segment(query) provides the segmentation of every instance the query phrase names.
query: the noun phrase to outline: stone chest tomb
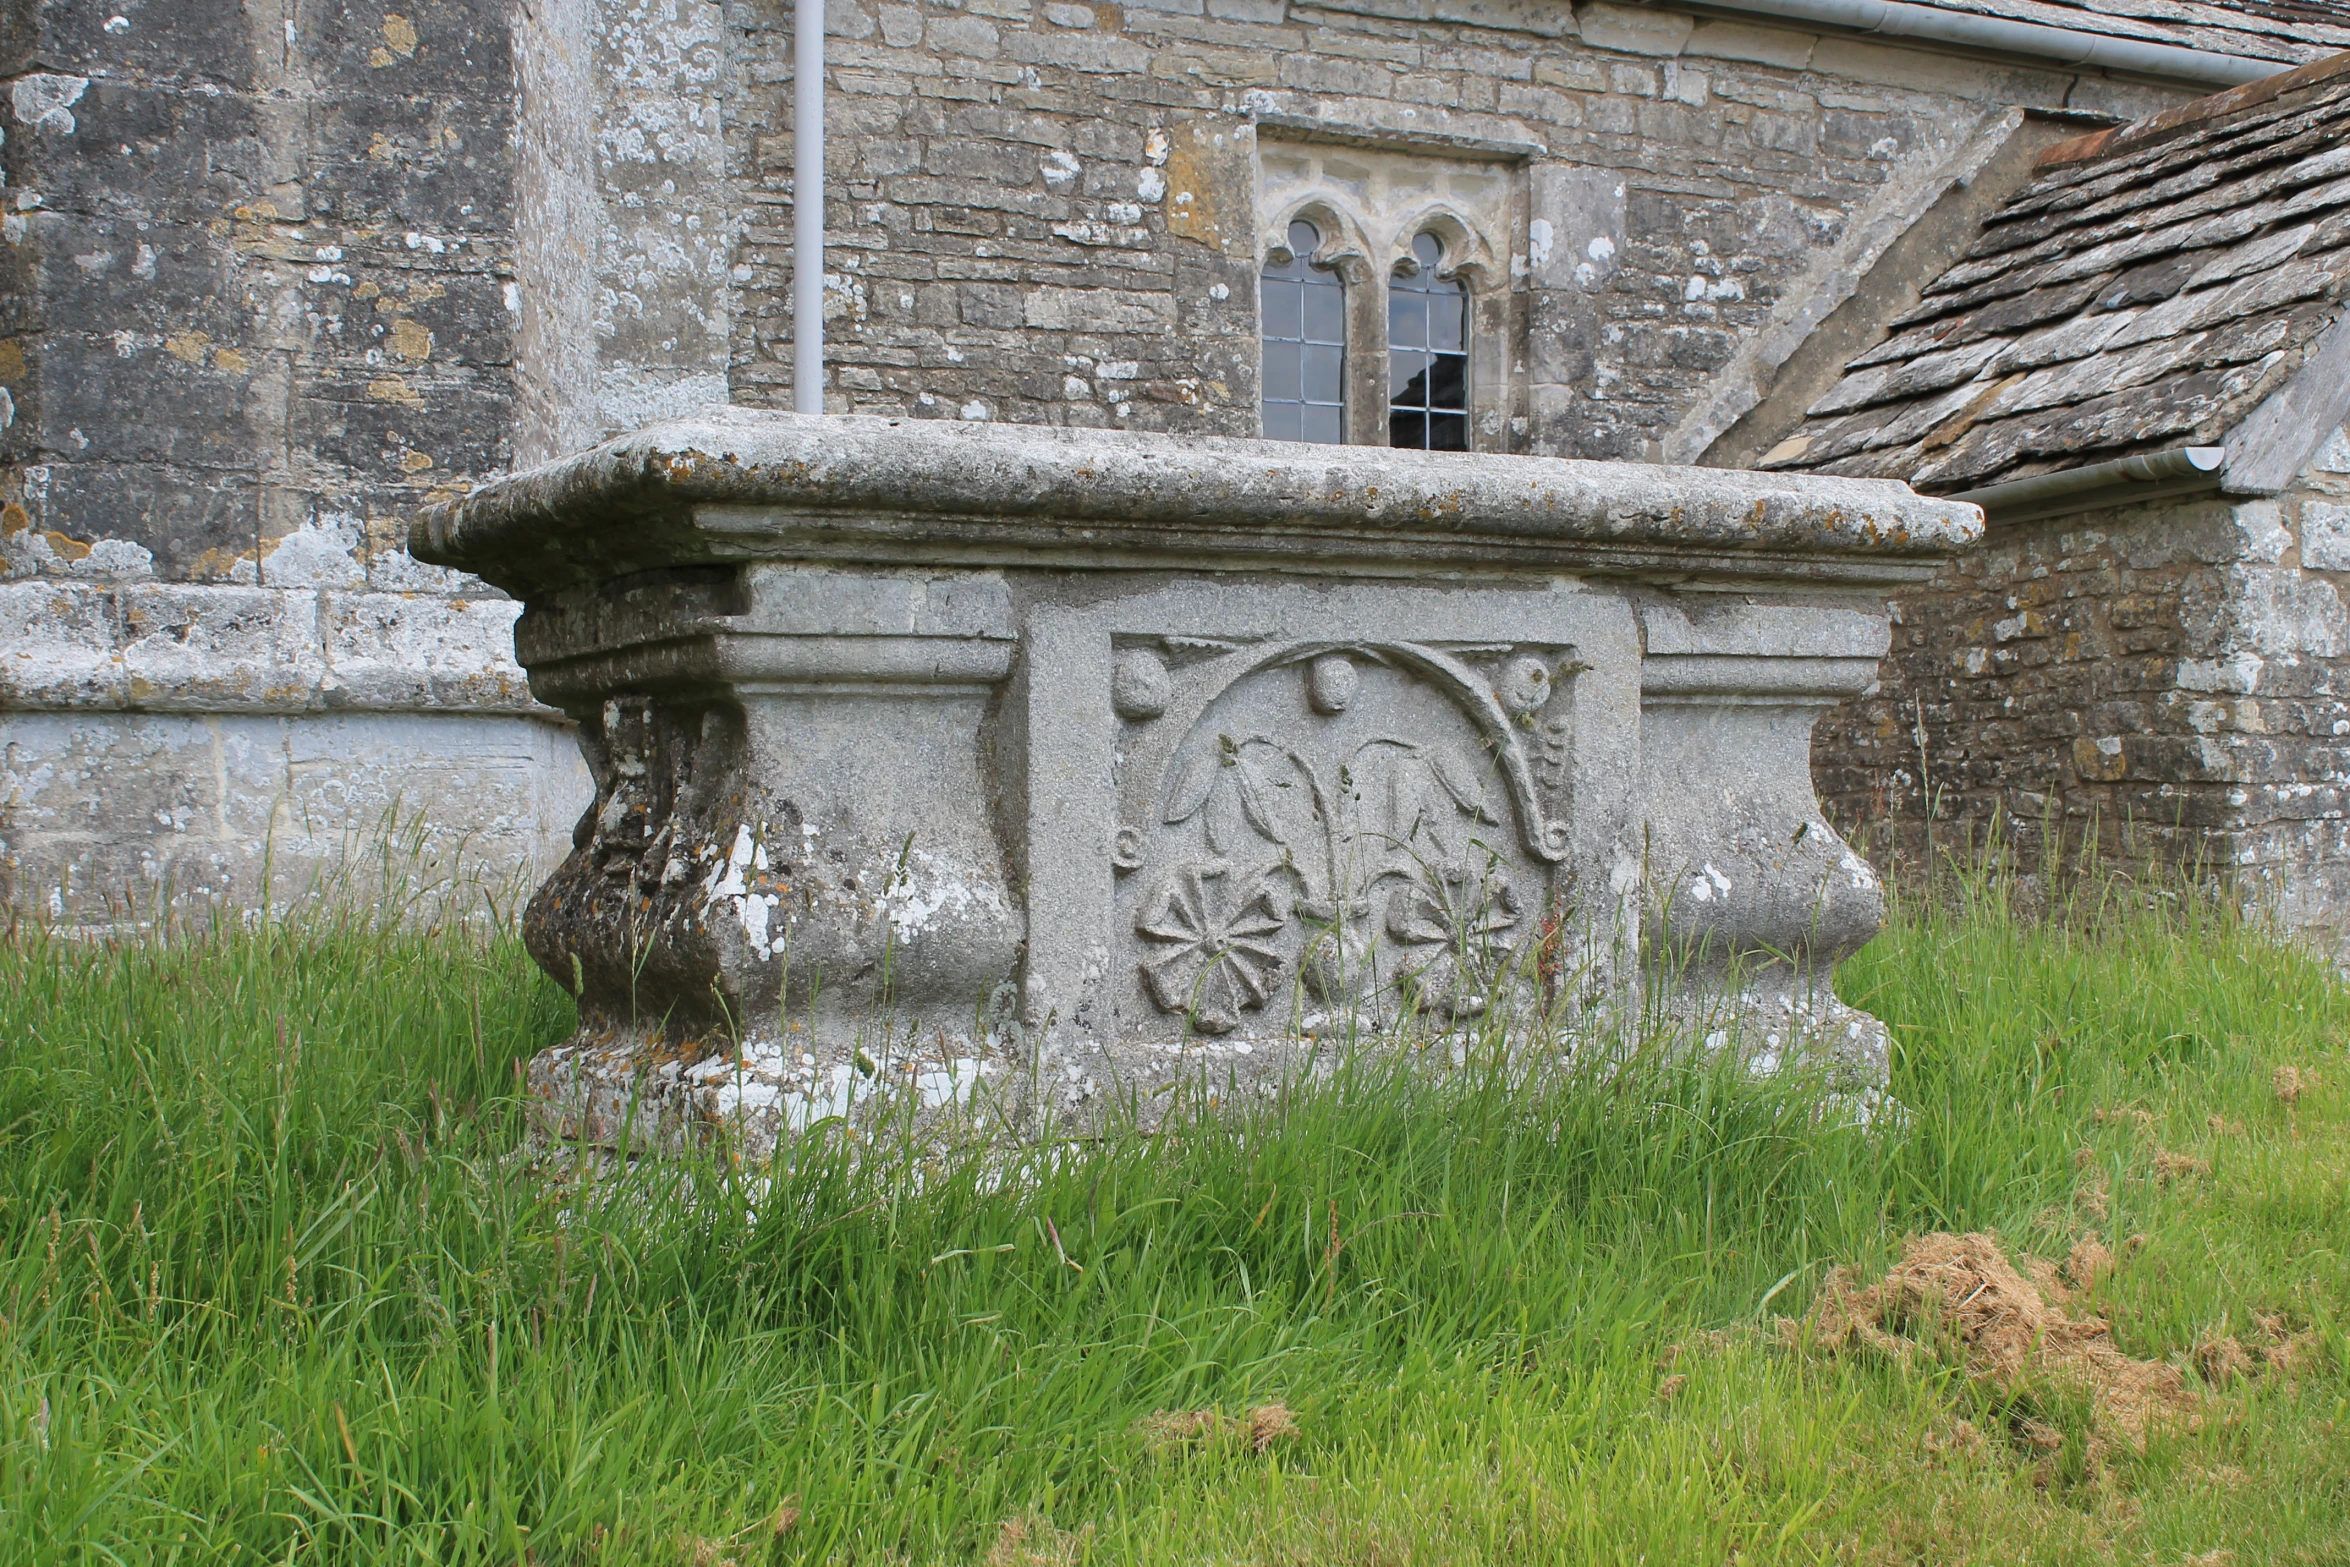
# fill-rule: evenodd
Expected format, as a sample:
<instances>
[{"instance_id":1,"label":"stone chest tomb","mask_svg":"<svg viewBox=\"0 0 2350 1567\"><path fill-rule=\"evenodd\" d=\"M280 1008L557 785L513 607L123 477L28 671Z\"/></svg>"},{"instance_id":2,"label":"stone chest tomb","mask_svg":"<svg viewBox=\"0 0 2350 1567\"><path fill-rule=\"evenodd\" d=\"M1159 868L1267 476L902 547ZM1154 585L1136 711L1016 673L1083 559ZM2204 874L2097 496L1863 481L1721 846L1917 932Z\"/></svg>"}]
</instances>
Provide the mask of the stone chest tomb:
<instances>
[{"instance_id":1,"label":"stone chest tomb","mask_svg":"<svg viewBox=\"0 0 2350 1567\"><path fill-rule=\"evenodd\" d=\"M942 1102L979 1089L1017 1119L1150 1094L1203 1067L1244 1084L1277 1081L1308 1051L1366 1028L1579 1016L1639 994L1642 952L1675 954L1672 1006L1727 987L1770 1051L1816 1049L1864 1087L1882 1078L1882 1030L1829 995L1829 971L1878 927L1876 881L1817 813L1807 755L1814 718L1872 681L1887 635L1882 596L1976 536L1976 512L1890 483L1276 443L713 411L500 482L425 515L411 539L417 557L477 573L524 602L515 640L536 697L577 720L598 790L570 856L532 901L526 931L537 961L581 994L582 1033L534 1063L534 1085L569 1131L609 1137L633 1104L667 1126L738 1114L757 1143L895 1084Z\"/></svg>"}]
</instances>

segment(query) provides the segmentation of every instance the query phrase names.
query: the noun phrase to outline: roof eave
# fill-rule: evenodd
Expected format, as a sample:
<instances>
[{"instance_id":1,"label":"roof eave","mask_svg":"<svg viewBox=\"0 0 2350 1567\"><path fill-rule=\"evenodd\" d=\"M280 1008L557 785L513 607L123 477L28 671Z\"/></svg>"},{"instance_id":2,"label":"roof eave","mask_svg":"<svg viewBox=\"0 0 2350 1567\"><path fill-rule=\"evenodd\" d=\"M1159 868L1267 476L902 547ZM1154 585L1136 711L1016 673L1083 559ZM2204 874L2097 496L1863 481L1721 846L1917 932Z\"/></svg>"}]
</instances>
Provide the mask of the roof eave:
<instances>
[{"instance_id":1,"label":"roof eave","mask_svg":"<svg viewBox=\"0 0 2350 1567\"><path fill-rule=\"evenodd\" d=\"M2182 447L2004 482L1952 495L1946 498L1982 507L1987 526L2004 526L2220 490L2223 482L2224 448Z\"/></svg>"},{"instance_id":2,"label":"roof eave","mask_svg":"<svg viewBox=\"0 0 2350 1567\"><path fill-rule=\"evenodd\" d=\"M1792 25L1884 37L1917 46L2030 59L2073 69L2089 69L2209 88L2233 88L2293 68L2292 61L2226 54L2081 28L2028 22L1900 0L1667 0L1673 9L1759 16Z\"/></svg>"}]
</instances>

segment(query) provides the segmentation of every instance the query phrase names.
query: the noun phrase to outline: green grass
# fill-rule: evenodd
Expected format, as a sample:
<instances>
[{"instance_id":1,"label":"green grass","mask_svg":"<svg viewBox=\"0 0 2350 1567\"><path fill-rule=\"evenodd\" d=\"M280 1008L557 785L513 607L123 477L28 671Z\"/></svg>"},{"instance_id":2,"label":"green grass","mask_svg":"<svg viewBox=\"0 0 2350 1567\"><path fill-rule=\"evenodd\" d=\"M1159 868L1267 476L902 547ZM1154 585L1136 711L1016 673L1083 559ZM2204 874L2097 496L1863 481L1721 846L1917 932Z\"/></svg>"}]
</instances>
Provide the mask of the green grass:
<instances>
[{"instance_id":1,"label":"green grass","mask_svg":"<svg viewBox=\"0 0 2350 1567\"><path fill-rule=\"evenodd\" d=\"M1796 1093L1695 1068L1531 1083L1490 1068L1433 1077L1364 1064L1280 1110L1065 1151L1012 1170L977 1155L862 1160L819 1140L773 1176L647 1162L625 1177L556 1181L524 1153L516 1064L569 1029L569 1003L507 939L328 920L135 945L0 942L0 1559L9 1562L1450 1562L2341 1562L2350 1559L2350 1100L2350 996L2326 968L2189 899L2052 927L2013 917L1995 882L1975 881L1935 911L1909 910L1841 975L1840 990L1897 1026L1902 1126L1820 1126ZM1802 1314L1830 1264L1882 1268L1907 1232L1984 1229L2049 1256L2092 1230L2129 1260L2091 1301L2132 1355L2169 1359L2272 1313L2314 1336L2302 1365L2208 1389L2195 1418L2088 1459L2085 1401L2042 1388L2030 1407L2071 1431L2059 1460L2008 1440L2019 1398L1942 1361L1827 1356L1784 1344L1769 1319ZM1188 1442L1152 1432L1153 1412L1247 1412L1279 1402L1297 1428L1259 1454L1234 1422ZM2158 1149L2208 1159L2209 1174L2157 1182ZM2319 1079L2294 1106L2271 1092L2280 1063Z\"/></svg>"}]
</instances>

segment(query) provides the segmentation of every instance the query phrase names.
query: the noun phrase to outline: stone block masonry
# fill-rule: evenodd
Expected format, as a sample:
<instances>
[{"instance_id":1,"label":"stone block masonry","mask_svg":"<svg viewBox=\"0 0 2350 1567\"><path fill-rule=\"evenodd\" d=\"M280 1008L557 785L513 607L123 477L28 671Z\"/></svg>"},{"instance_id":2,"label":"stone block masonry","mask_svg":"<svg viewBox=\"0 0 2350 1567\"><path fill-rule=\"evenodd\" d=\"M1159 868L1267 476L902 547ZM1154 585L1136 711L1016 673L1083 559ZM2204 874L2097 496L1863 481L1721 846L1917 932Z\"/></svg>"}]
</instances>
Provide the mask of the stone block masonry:
<instances>
[{"instance_id":1,"label":"stone block masonry","mask_svg":"<svg viewBox=\"0 0 2350 1567\"><path fill-rule=\"evenodd\" d=\"M112 7L0 1L0 563L29 631L0 649L9 756L0 838L13 902L275 896L185 859L187 836L87 757L173 752L170 776L263 778L202 762L216 726L261 723L354 802L434 796L440 826L509 857L559 853L578 777L440 790L481 755L560 754L561 714L530 703L494 620L513 611L492 588L409 561L398 538L407 515L491 477L708 402L777 403L788 397L788 5L682 0L149 1ZM1029 4L1022 0L832 5L832 406L920 417L1246 435L1255 432L1261 139L1315 150L1469 162L1512 181L1479 304L1478 439L1484 450L1653 457L1738 346L1841 267L1994 107L2132 113L2179 95L2107 81L1608 5ZM158 631L147 607L168 591L218 596ZM210 816L221 842L279 812ZM308 750L297 730L338 723L346 740ZM293 808L291 760L270 797ZM220 863L261 865L257 841Z\"/></svg>"},{"instance_id":2,"label":"stone block masonry","mask_svg":"<svg viewBox=\"0 0 2350 1567\"><path fill-rule=\"evenodd\" d=\"M1948 564L1927 587L1900 592L1882 683L1820 725L1814 749L1821 794L1837 821L1916 860L1924 852L1929 801L1944 845L1983 840L1995 828L2031 862L2057 833L2063 847L2147 851L2237 882L2249 902L2337 944L2350 894L2350 790L2342 741L2350 732L2350 627L2338 534L2350 483L2325 460L2350 471L2350 447L2340 444L2301 485L2274 500L2183 498L1994 529L1983 548Z\"/></svg>"},{"instance_id":3,"label":"stone block masonry","mask_svg":"<svg viewBox=\"0 0 2350 1567\"><path fill-rule=\"evenodd\" d=\"M71 921L198 912L212 903L281 903L392 842L405 879L477 872L496 885L561 857L585 777L561 716L532 702L510 655L513 606L491 588L409 560L398 534L409 510L513 462L519 296L513 251L516 99L505 4L328 7L219 0L95 9L28 2L0 7L6 294L0 321L0 888L11 907Z\"/></svg>"},{"instance_id":4,"label":"stone block masonry","mask_svg":"<svg viewBox=\"0 0 2350 1567\"><path fill-rule=\"evenodd\" d=\"M1644 1015L1741 1014L1738 1045L1767 1067L1805 1058L1861 1093L1884 1087L1884 1029L1833 997L1833 967L1878 929L1877 880L1818 815L1808 760L1813 719L1872 680L1886 639L1882 595L1978 537L1975 508L1917 498L1900 485L1528 458L741 412L641 432L428 512L413 537L419 556L483 574L526 602L516 641L537 691L579 721L598 794L577 849L532 899L523 929L535 959L581 998L582 1032L534 1061L531 1080L556 1131L600 1141L726 1124L760 1150L794 1127L913 1094L933 1106L974 1096L1018 1126L1156 1106L1190 1078L1258 1093L1332 1061L1337 1042L1406 1028L1552 1030Z\"/></svg>"},{"instance_id":5,"label":"stone block masonry","mask_svg":"<svg viewBox=\"0 0 2350 1567\"><path fill-rule=\"evenodd\" d=\"M1274 213L1259 210L1258 147L1266 141L1396 149L1428 159L1502 159L1517 168L1531 200L1491 288L1517 299L1507 418L1479 449L1650 460L1679 453L1670 438L1744 342L1828 279L1882 207L1904 213L1906 182L1953 156L1993 108L2127 114L2189 96L2063 73L1994 66L1803 34L1613 5L1032 5L1025 0L833 6L829 318L835 409L916 416L1244 435L1257 431L1256 275ZM737 402L789 404L789 10L739 12L739 88L728 136L745 201L732 379Z\"/></svg>"}]
</instances>

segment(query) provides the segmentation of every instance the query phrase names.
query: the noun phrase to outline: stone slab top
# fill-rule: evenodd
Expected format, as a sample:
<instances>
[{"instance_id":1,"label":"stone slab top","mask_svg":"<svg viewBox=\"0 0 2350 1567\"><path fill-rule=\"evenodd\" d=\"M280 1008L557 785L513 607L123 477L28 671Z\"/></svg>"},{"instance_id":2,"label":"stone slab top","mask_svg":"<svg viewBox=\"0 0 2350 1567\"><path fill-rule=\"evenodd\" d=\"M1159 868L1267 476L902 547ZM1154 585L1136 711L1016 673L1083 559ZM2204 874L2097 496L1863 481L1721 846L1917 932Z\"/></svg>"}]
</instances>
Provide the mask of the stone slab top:
<instances>
[{"instance_id":1,"label":"stone slab top","mask_svg":"<svg viewBox=\"0 0 2350 1567\"><path fill-rule=\"evenodd\" d=\"M409 535L416 558L466 570L520 596L657 570L765 559L1104 570L1395 572L1429 569L1895 583L1920 577L1982 535L1978 507L1918 496L1900 482L1518 456L1444 453L981 423L713 409L703 416L653 425L422 512Z\"/></svg>"}]
</instances>

